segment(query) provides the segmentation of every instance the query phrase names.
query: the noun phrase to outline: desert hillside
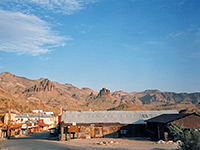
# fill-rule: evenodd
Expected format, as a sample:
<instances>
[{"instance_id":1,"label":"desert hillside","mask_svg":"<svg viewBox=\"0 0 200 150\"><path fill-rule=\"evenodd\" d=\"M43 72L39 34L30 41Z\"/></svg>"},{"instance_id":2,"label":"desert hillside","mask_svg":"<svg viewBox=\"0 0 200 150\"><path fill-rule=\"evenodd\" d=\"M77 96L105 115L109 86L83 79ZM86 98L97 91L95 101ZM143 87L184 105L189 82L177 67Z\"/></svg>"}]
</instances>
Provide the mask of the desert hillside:
<instances>
[{"instance_id":1,"label":"desert hillside","mask_svg":"<svg viewBox=\"0 0 200 150\"><path fill-rule=\"evenodd\" d=\"M42 78L36 80L32 80L22 77L16 76L8 72L4 72L0 74L0 111L3 112L7 111L8 107L8 101L10 101L12 110L20 113L25 112L31 111L33 109L38 109L40 104L40 108L47 111L51 111L58 112L59 108L61 107L66 110L150 110L171 109L175 109L179 110L183 109L192 108L196 109L199 105L200 101L200 93L186 93L164 92L157 90L147 90L140 92L135 92L129 93L122 91L118 91L112 92L108 89L104 88L97 92L89 88L79 88L74 86L70 84L62 84Z\"/></svg>"}]
</instances>

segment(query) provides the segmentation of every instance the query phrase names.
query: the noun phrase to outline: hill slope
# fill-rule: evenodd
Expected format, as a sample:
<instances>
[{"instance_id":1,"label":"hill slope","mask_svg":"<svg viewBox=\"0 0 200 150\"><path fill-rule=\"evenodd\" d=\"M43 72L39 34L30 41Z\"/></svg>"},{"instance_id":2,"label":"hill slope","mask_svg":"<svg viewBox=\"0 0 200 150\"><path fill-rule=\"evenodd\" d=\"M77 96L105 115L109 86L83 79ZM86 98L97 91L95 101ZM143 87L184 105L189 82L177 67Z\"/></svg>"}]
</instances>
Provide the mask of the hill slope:
<instances>
[{"instance_id":1,"label":"hill slope","mask_svg":"<svg viewBox=\"0 0 200 150\"><path fill-rule=\"evenodd\" d=\"M200 93L182 93L166 92L162 92L158 90L146 90L141 92L137 92L127 93L123 91L119 91L111 92L108 89L104 88L97 92L91 89L87 88L78 88L70 84L62 84L55 82L43 78L36 80L31 80L23 77L19 77L12 74L8 72L4 72L0 74L0 96L2 104L0 110L5 110L7 105L6 101L11 100L17 105L13 105L13 108L20 112L38 108L39 103L41 104L41 108L50 111L57 111L61 107L67 110L126 110L139 110L167 108L176 108L176 106L181 105L181 107L187 108L187 106L192 106L196 105L200 103Z\"/></svg>"}]
</instances>

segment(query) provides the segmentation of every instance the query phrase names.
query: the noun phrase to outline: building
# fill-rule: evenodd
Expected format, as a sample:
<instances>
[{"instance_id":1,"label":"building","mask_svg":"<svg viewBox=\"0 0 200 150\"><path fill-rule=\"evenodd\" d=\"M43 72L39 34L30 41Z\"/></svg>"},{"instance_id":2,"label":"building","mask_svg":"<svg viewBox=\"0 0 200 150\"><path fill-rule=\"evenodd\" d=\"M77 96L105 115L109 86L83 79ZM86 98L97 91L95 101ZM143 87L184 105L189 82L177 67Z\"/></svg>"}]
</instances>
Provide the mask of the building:
<instances>
[{"instance_id":1,"label":"building","mask_svg":"<svg viewBox=\"0 0 200 150\"><path fill-rule=\"evenodd\" d=\"M35 113L26 113L19 115L18 115L14 113L10 113L10 117L9 115L8 113L4 114L0 114L0 137L8 137L20 134L31 132L39 131L44 130L48 130L48 128L50 128L55 127L57 123L57 119L53 114L53 112L43 112L43 110L34 110ZM10 122L9 119L9 117L10 118ZM36 113L39 112L41 113Z\"/></svg>"},{"instance_id":2,"label":"building","mask_svg":"<svg viewBox=\"0 0 200 150\"><path fill-rule=\"evenodd\" d=\"M9 115L9 113L5 113L3 118L4 122L3 120L4 125L8 125ZM15 123L15 116L18 114L14 113L10 113L10 123L13 123L11 124Z\"/></svg>"},{"instance_id":3,"label":"building","mask_svg":"<svg viewBox=\"0 0 200 150\"><path fill-rule=\"evenodd\" d=\"M20 123L16 123L15 118L16 115L18 115L14 113L10 113L10 123L9 120L9 114L7 113L3 114L0 114L0 137L6 137L13 136L19 134L20 134L22 124Z\"/></svg>"},{"instance_id":4,"label":"building","mask_svg":"<svg viewBox=\"0 0 200 150\"><path fill-rule=\"evenodd\" d=\"M42 113L44 111L42 110L32 110L33 113L40 113L38 112Z\"/></svg>"},{"instance_id":5,"label":"building","mask_svg":"<svg viewBox=\"0 0 200 150\"><path fill-rule=\"evenodd\" d=\"M50 115L54 115L54 113L52 112L44 112L45 114Z\"/></svg>"},{"instance_id":6,"label":"building","mask_svg":"<svg viewBox=\"0 0 200 150\"><path fill-rule=\"evenodd\" d=\"M175 110L168 110L164 111L64 111L62 115L60 126L61 133L65 133L66 135L61 135L62 140L64 136L68 139L73 138L85 138L106 137L136 137L147 136L146 133L146 124L145 120L147 120L156 116L158 116L162 114L177 114L179 113Z\"/></svg>"},{"instance_id":7,"label":"building","mask_svg":"<svg viewBox=\"0 0 200 150\"><path fill-rule=\"evenodd\" d=\"M2 134L2 129L4 126L3 122L4 120L3 116L4 118L4 114L0 114L0 139L3 135Z\"/></svg>"},{"instance_id":8,"label":"building","mask_svg":"<svg viewBox=\"0 0 200 150\"><path fill-rule=\"evenodd\" d=\"M147 128L149 132L150 137L154 140L160 140L160 139L164 140L168 140L170 139L175 140L179 137L175 137L170 134L168 126L169 124L173 125L175 124L185 129L189 129L193 131L196 130L200 130L200 115L194 113L192 114L166 114L160 115L156 117L150 119L146 121L147 123Z\"/></svg>"},{"instance_id":9,"label":"building","mask_svg":"<svg viewBox=\"0 0 200 150\"><path fill-rule=\"evenodd\" d=\"M37 120L38 122L39 118L41 122L44 122L42 123L49 126L47 127L55 127L55 126L57 122L57 120L55 116L53 115L46 114L45 112L40 112L42 113L25 113L20 115L16 115L15 118L16 122L19 123L26 123L28 122Z\"/></svg>"}]
</instances>

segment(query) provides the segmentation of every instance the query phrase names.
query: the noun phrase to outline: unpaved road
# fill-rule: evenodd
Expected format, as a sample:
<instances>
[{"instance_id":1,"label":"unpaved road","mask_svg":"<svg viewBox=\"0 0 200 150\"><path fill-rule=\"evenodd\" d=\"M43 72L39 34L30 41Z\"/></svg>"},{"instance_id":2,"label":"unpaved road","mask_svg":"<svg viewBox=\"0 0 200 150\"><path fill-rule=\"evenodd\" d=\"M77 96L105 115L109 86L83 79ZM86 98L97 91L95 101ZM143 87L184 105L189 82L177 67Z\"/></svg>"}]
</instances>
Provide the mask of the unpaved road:
<instances>
[{"instance_id":1,"label":"unpaved road","mask_svg":"<svg viewBox=\"0 0 200 150\"><path fill-rule=\"evenodd\" d=\"M88 139L78 139L67 141L59 142L61 141L52 140L48 140L48 132L44 132L40 133L34 133L33 135L16 138L13 138L9 140L0 140L0 150L175 150L177 147L177 145L173 144L168 145L164 144L154 144L153 142L146 140L146 141L141 140L127 139L114 139L108 138ZM109 144L104 144L102 145L97 143L101 143L102 142L109 142L107 143ZM108 143L111 141L112 141L112 143Z\"/></svg>"},{"instance_id":2,"label":"unpaved road","mask_svg":"<svg viewBox=\"0 0 200 150\"><path fill-rule=\"evenodd\" d=\"M3 140L1 141L0 150L58 150L56 149L63 150L77 150L81 149L81 148L70 146L65 145L53 142L47 139L48 135L48 132L43 132L41 133L34 133L34 134L30 136L26 136L18 138L12 138L9 140Z\"/></svg>"}]
</instances>

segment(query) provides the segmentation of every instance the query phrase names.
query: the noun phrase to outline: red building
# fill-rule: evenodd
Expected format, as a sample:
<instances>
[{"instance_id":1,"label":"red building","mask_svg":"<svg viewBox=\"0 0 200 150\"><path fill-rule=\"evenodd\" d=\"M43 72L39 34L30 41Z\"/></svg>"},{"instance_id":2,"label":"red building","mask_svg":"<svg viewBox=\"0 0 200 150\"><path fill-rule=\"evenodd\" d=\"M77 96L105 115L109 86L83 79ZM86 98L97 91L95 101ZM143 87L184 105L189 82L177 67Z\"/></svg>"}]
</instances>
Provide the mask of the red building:
<instances>
[{"instance_id":1,"label":"red building","mask_svg":"<svg viewBox=\"0 0 200 150\"><path fill-rule=\"evenodd\" d=\"M150 136L153 140L158 140L163 139L161 140L166 140L170 139L175 140L175 137L170 134L168 126L170 124L176 124L181 127L185 129L188 129L192 131L199 130L200 130L200 115L195 113L191 114L164 114L150 119L145 122L147 122L147 126L148 132Z\"/></svg>"}]
</instances>

